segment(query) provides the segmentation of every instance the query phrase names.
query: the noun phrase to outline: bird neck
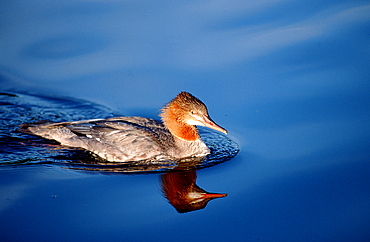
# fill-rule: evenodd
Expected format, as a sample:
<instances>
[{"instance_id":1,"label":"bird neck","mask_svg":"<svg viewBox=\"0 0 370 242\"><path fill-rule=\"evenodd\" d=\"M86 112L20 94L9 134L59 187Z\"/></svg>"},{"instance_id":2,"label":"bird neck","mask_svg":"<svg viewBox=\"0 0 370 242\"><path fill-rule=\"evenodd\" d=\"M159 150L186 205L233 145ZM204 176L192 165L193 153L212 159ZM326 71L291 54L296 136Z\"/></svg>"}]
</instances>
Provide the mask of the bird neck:
<instances>
[{"instance_id":1,"label":"bird neck","mask_svg":"<svg viewBox=\"0 0 370 242\"><path fill-rule=\"evenodd\" d=\"M181 114L182 110L180 108L177 104L170 103L163 109L161 114L162 120L164 124L168 129L171 133L171 134L180 139L187 141L195 141L199 139L200 139L199 133L197 128L195 126L187 124L181 119L182 115Z\"/></svg>"}]
</instances>

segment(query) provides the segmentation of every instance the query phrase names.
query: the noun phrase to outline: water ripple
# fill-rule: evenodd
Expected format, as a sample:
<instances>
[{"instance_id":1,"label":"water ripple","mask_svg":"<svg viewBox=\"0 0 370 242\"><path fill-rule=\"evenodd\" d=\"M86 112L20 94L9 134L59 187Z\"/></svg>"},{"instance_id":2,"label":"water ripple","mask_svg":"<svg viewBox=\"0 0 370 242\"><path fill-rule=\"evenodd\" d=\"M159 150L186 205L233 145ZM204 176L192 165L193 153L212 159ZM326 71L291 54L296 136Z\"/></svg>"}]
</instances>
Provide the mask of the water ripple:
<instances>
[{"instance_id":1,"label":"water ripple","mask_svg":"<svg viewBox=\"0 0 370 242\"><path fill-rule=\"evenodd\" d=\"M92 35L82 35L71 34L67 35L52 37L40 40L30 44L24 48L22 52L23 56L32 58L47 59L58 59L69 58L89 54L101 50L107 46L107 41L100 37Z\"/></svg>"}]
</instances>

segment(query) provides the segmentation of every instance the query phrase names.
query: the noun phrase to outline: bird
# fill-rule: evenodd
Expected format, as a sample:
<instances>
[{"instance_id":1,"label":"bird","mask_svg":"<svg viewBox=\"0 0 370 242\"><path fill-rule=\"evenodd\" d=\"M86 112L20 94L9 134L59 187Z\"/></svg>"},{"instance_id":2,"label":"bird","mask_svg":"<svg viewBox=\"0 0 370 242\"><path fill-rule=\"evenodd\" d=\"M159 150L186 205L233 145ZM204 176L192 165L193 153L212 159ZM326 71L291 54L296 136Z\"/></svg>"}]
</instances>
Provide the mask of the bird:
<instances>
[{"instance_id":1,"label":"bird","mask_svg":"<svg viewBox=\"0 0 370 242\"><path fill-rule=\"evenodd\" d=\"M210 150L201 139L199 132L196 126L204 126L221 132L227 134L226 130L217 124L210 118L206 105L200 100L188 92L184 91L180 93L160 110L160 120L135 116L129 117L125 116L105 119L95 119L76 121L51 123L51 122L27 124L22 125L22 129L28 133L59 142L63 146L82 148L95 154L109 162L151 161L176 160L187 158L199 158L204 157L210 154Z\"/></svg>"}]
</instances>

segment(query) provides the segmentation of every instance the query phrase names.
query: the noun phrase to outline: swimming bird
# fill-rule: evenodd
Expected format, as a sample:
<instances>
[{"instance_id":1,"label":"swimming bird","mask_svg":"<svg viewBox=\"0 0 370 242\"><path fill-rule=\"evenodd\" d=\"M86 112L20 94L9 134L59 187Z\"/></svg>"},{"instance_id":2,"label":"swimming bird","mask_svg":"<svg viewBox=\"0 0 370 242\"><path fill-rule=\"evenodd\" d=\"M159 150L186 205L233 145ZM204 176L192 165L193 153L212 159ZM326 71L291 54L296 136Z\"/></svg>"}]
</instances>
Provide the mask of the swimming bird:
<instances>
[{"instance_id":1,"label":"swimming bird","mask_svg":"<svg viewBox=\"0 0 370 242\"><path fill-rule=\"evenodd\" d=\"M228 133L225 129L218 125L210 118L206 105L196 97L187 92L181 92L162 109L160 115L161 121L148 118L138 117L119 117L104 119L95 119L78 121L54 123L32 124L27 124L22 127L28 132L41 137L58 141L61 145L72 147L79 147L94 153L106 160L112 162L122 162L152 160L169 160L196 157L203 157L210 154L210 150L201 139L196 125L201 125L224 133Z\"/></svg>"}]
</instances>

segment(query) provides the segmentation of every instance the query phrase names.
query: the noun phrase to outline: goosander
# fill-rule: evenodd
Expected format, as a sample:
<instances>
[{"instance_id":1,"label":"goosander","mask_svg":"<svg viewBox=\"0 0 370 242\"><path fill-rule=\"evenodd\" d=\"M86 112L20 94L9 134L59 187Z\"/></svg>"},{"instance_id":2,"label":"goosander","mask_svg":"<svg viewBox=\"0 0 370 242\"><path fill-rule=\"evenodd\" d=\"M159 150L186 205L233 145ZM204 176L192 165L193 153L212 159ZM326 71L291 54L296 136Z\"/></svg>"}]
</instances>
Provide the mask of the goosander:
<instances>
[{"instance_id":1,"label":"goosander","mask_svg":"<svg viewBox=\"0 0 370 242\"><path fill-rule=\"evenodd\" d=\"M225 129L218 125L210 118L205 104L197 98L187 92L181 92L161 110L160 116L162 121L140 117L119 117L104 119L95 119L69 122L34 124L27 124L22 127L28 132L41 137L58 141L60 144L71 147L79 147L94 153L106 160L112 162L121 162L151 160L169 160L196 157L203 157L210 154L210 150L201 139L196 125L201 125L224 133L228 133Z\"/></svg>"}]
</instances>

